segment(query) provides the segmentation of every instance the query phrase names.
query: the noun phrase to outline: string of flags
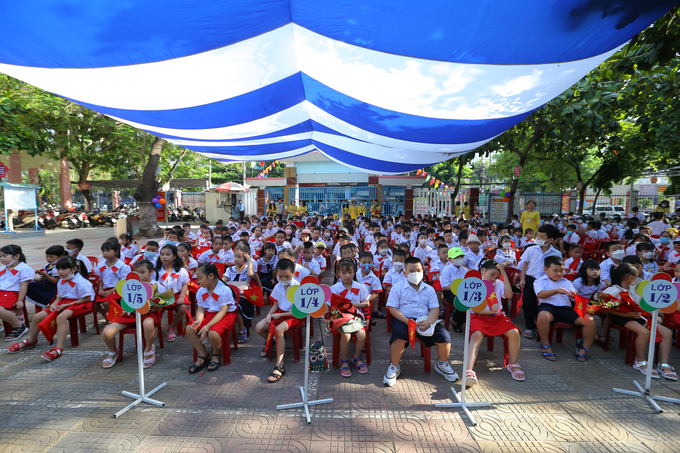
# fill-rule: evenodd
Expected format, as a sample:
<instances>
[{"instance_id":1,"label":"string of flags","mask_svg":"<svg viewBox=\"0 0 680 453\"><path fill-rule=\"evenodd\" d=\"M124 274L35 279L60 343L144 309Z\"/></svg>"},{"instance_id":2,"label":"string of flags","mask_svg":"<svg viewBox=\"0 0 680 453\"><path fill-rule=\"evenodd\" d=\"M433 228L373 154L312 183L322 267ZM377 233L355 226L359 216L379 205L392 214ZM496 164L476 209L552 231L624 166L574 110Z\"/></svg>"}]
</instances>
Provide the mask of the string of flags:
<instances>
[{"instance_id":1,"label":"string of flags","mask_svg":"<svg viewBox=\"0 0 680 453\"><path fill-rule=\"evenodd\" d=\"M272 163L265 168L258 174L257 178L266 178L269 173L272 170L279 164L278 160ZM261 161L260 164L261 167L264 167L265 163L265 161Z\"/></svg>"},{"instance_id":2,"label":"string of flags","mask_svg":"<svg viewBox=\"0 0 680 453\"><path fill-rule=\"evenodd\" d=\"M454 188L444 183L440 180L429 174L422 169L418 169L415 174L419 175L426 176L426 181L424 182L429 182L429 186L434 186L435 190L441 187L445 190L449 190L453 191Z\"/></svg>"}]
</instances>

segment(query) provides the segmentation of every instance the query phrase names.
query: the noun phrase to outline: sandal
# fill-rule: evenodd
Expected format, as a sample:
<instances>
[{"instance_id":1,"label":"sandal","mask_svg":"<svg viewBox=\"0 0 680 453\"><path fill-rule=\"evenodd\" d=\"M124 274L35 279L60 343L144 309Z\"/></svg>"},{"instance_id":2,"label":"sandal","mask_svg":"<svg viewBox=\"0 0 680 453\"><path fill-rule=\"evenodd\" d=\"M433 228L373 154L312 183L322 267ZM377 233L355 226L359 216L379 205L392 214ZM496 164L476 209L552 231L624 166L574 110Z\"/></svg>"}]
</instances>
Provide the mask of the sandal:
<instances>
[{"instance_id":1,"label":"sandal","mask_svg":"<svg viewBox=\"0 0 680 453\"><path fill-rule=\"evenodd\" d=\"M555 354L551 352L542 352L543 358L550 361L555 361L556 359ZM544 349L551 349L551 345L545 345L541 344L541 348Z\"/></svg>"},{"instance_id":2,"label":"sandal","mask_svg":"<svg viewBox=\"0 0 680 453\"><path fill-rule=\"evenodd\" d=\"M387 316L383 313L379 311L376 311L371 313L371 317L374 318L381 319L385 319L386 317Z\"/></svg>"},{"instance_id":3,"label":"sandal","mask_svg":"<svg viewBox=\"0 0 680 453\"><path fill-rule=\"evenodd\" d=\"M110 368L114 366L117 362L117 357L118 351L113 351L115 352L108 352L107 355L102 364L103 368Z\"/></svg>"},{"instance_id":4,"label":"sandal","mask_svg":"<svg viewBox=\"0 0 680 453\"><path fill-rule=\"evenodd\" d=\"M279 367L280 366L275 366L274 369L270 375L269 374L268 381L270 383L274 383L279 381L285 374L285 370L283 366ZM278 370L279 374L274 373Z\"/></svg>"},{"instance_id":5,"label":"sandal","mask_svg":"<svg viewBox=\"0 0 680 453\"><path fill-rule=\"evenodd\" d=\"M173 342L176 340L177 336L175 330L176 329L167 328L167 334L166 338L168 342ZM172 334L171 332L172 329Z\"/></svg>"},{"instance_id":6,"label":"sandal","mask_svg":"<svg viewBox=\"0 0 680 453\"><path fill-rule=\"evenodd\" d=\"M512 377L513 379L519 381L524 381L525 379L525 375L523 371L521 370L521 366L517 363L513 364L508 364L506 368L510 373L511 371Z\"/></svg>"},{"instance_id":7,"label":"sandal","mask_svg":"<svg viewBox=\"0 0 680 453\"><path fill-rule=\"evenodd\" d=\"M466 375L466 388L469 388L479 383L475 372L471 370L467 370Z\"/></svg>"},{"instance_id":8,"label":"sandal","mask_svg":"<svg viewBox=\"0 0 680 453\"><path fill-rule=\"evenodd\" d=\"M535 331L531 330L532 329L528 329L524 332L523 336L528 339L532 339L535 338L536 334Z\"/></svg>"},{"instance_id":9,"label":"sandal","mask_svg":"<svg viewBox=\"0 0 680 453\"><path fill-rule=\"evenodd\" d=\"M647 361L639 361L638 363L637 358L634 363L633 368L639 371L644 375L648 374L647 373L647 365L648 365ZM657 370L652 369L651 373L651 377L655 379L660 379L660 377L657 371Z\"/></svg>"},{"instance_id":10,"label":"sandal","mask_svg":"<svg viewBox=\"0 0 680 453\"><path fill-rule=\"evenodd\" d=\"M341 360L340 363L340 372L341 376L348 378L351 377L352 374L351 370L349 366L349 361L347 360Z\"/></svg>"},{"instance_id":11,"label":"sandal","mask_svg":"<svg viewBox=\"0 0 680 453\"><path fill-rule=\"evenodd\" d=\"M359 357L355 359L354 358L352 362L360 374L364 374L368 372L368 368L366 363ZM362 362L360 364L356 363L358 362Z\"/></svg>"},{"instance_id":12,"label":"sandal","mask_svg":"<svg viewBox=\"0 0 680 453\"><path fill-rule=\"evenodd\" d=\"M152 366L155 362L155 345L152 345L151 351L149 352L145 352L143 353L144 359L143 364L144 368L148 368Z\"/></svg>"},{"instance_id":13,"label":"sandal","mask_svg":"<svg viewBox=\"0 0 680 453\"><path fill-rule=\"evenodd\" d=\"M440 308L438 319L444 320L446 314L446 310L444 308Z\"/></svg>"},{"instance_id":14,"label":"sandal","mask_svg":"<svg viewBox=\"0 0 680 453\"><path fill-rule=\"evenodd\" d=\"M584 355L580 354L579 353L580 350L584 350L586 353L590 351L590 349L585 348L583 345L583 341L581 338L577 343L577 348L575 354L576 360L580 362L584 362L588 359L588 355Z\"/></svg>"},{"instance_id":15,"label":"sandal","mask_svg":"<svg viewBox=\"0 0 680 453\"><path fill-rule=\"evenodd\" d=\"M659 363L657 366L656 372L661 374L661 378L662 377L669 380L676 381L678 380L678 377L673 367L666 363ZM663 372L664 368L668 368L672 371Z\"/></svg>"},{"instance_id":16,"label":"sandal","mask_svg":"<svg viewBox=\"0 0 680 453\"><path fill-rule=\"evenodd\" d=\"M17 340L27 333L29 329L27 328L26 327L23 323L20 327L16 327L12 328L11 332L6 336L5 341L8 342Z\"/></svg>"},{"instance_id":17,"label":"sandal","mask_svg":"<svg viewBox=\"0 0 680 453\"><path fill-rule=\"evenodd\" d=\"M55 347L42 354L41 357L49 362L51 362L62 355L63 351L63 350L56 347Z\"/></svg>"},{"instance_id":18,"label":"sandal","mask_svg":"<svg viewBox=\"0 0 680 453\"><path fill-rule=\"evenodd\" d=\"M200 365L196 365L195 363L191 366L189 370L189 374L195 374L202 370L202 369L207 367L209 364L207 361L208 356L202 357L204 356L198 356L198 359L202 359L202 363Z\"/></svg>"},{"instance_id":19,"label":"sandal","mask_svg":"<svg viewBox=\"0 0 680 453\"><path fill-rule=\"evenodd\" d=\"M208 370L209 372L213 372L218 370L220 366L220 359L221 353L217 353L219 354L212 354L212 358L217 357L217 360L211 360L211 361L208 366Z\"/></svg>"},{"instance_id":20,"label":"sandal","mask_svg":"<svg viewBox=\"0 0 680 453\"><path fill-rule=\"evenodd\" d=\"M8 348L8 352L11 353L17 353L24 349L29 349L35 347L37 344L37 339L34 343L30 343L27 339L23 339L20 343L16 343L12 345Z\"/></svg>"},{"instance_id":21,"label":"sandal","mask_svg":"<svg viewBox=\"0 0 680 453\"><path fill-rule=\"evenodd\" d=\"M239 331L238 334L238 343L241 344L246 342L248 337L247 335L247 331L245 328L243 331Z\"/></svg>"}]
</instances>

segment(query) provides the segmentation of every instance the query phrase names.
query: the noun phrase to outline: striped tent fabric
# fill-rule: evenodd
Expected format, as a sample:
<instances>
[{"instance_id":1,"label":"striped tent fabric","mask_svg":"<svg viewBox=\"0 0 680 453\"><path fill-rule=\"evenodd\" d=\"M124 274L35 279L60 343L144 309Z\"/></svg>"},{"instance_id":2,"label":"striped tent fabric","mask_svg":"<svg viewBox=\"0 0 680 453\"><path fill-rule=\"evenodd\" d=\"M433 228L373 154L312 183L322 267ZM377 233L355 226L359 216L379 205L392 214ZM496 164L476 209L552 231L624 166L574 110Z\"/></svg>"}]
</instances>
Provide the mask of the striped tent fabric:
<instances>
[{"instance_id":1,"label":"striped tent fabric","mask_svg":"<svg viewBox=\"0 0 680 453\"><path fill-rule=\"evenodd\" d=\"M384 174L401 173L443 161L476 148L517 124L588 73L675 5L674 1L634 0L477 0L473 1L341 0L24 0L0 5L0 71L220 161L266 160L297 156L317 150L329 158L352 168Z\"/></svg>"}]
</instances>

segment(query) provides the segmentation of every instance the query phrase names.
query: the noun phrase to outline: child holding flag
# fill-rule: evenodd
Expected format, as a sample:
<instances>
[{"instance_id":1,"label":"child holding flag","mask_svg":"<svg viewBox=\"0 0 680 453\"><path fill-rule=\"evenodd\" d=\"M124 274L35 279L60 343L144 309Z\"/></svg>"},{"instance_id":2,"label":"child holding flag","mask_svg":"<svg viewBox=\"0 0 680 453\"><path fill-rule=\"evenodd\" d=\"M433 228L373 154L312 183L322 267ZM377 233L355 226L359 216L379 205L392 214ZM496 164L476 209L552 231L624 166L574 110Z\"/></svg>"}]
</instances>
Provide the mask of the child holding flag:
<instances>
[{"instance_id":1,"label":"child holding flag","mask_svg":"<svg viewBox=\"0 0 680 453\"><path fill-rule=\"evenodd\" d=\"M127 328L134 328L136 321L136 316L134 312L130 313L124 311L116 301L112 301L108 311L107 318L111 323L103 329L102 336L103 340L109 351L102 364L103 368L112 368L117 362L118 352L116 348L115 335ZM148 368L155 363L155 346L152 341L156 330L156 326L160 326L161 313L159 306L151 306L150 310L141 317L145 344L143 356L143 364L144 368ZM165 287L151 278L155 275L153 264L149 260L141 259L134 264L134 270L139 276L141 281L157 286L155 293L160 294L166 291Z\"/></svg>"},{"instance_id":2,"label":"child holding flag","mask_svg":"<svg viewBox=\"0 0 680 453\"><path fill-rule=\"evenodd\" d=\"M117 303L121 298L116 290L116 286L119 281L125 279L130 271L130 267L119 258L120 245L109 241L102 243L101 250L103 259L99 262L94 270L95 275L99 276L101 280L98 286L94 306L98 313L106 318L109 311L109 306L111 302Z\"/></svg>"},{"instance_id":3,"label":"child holding flag","mask_svg":"<svg viewBox=\"0 0 680 453\"><path fill-rule=\"evenodd\" d=\"M466 383L469 388L479 382L473 369L482 340L487 336L504 336L508 338L508 346L509 362L506 368L512 375L513 379L520 381L525 381L525 375L518 363L518 359L520 348L520 331L504 313L500 304L501 298L511 299L513 294L509 279L505 270L507 261L499 264L492 260L487 260L482 263L480 270L483 280L487 280L494 285L494 291L487 295L487 307L479 313L470 313L470 334L468 354L468 368L466 372ZM502 276L502 281L498 278Z\"/></svg>"},{"instance_id":4,"label":"child holding flag","mask_svg":"<svg viewBox=\"0 0 680 453\"><path fill-rule=\"evenodd\" d=\"M570 245L568 249L569 258L565 260L565 272L569 274L575 273L579 273L581 267L582 259L581 261L582 253L582 247L579 245ZM599 265L598 268L599 271Z\"/></svg>"},{"instance_id":5,"label":"child holding flag","mask_svg":"<svg viewBox=\"0 0 680 453\"><path fill-rule=\"evenodd\" d=\"M81 261L71 256L66 256L59 259L56 265L58 274L60 279L57 285L57 297L50 307L35 315L29 331L29 337L21 342L13 344L7 351L11 353L16 353L22 350L35 347L39 332L43 333L50 342L57 333L57 346L42 354L42 358L50 362L61 356L68 331L68 319L90 311L92 307L92 300L94 295L93 286L89 281L87 272Z\"/></svg>"},{"instance_id":6,"label":"child holding flag","mask_svg":"<svg viewBox=\"0 0 680 453\"><path fill-rule=\"evenodd\" d=\"M21 248L16 245L6 245L0 249L0 293L0 319L12 325L12 331L7 334L6 341L12 341L17 340L26 333L27 329L23 321L19 319L15 313L16 309L20 313L24 306L26 294L30 283L35 279L35 272L25 262L26 260Z\"/></svg>"},{"instance_id":7,"label":"child holding flag","mask_svg":"<svg viewBox=\"0 0 680 453\"><path fill-rule=\"evenodd\" d=\"M394 386L401 371L399 363L406 345L409 341L413 348L416 337L427 347L436 346L438 359L434 369L451 383L458 379L457 373L453 371L448 361L451 343L450 335L441 323L434 324L438 321L439 309L439 304L435 290L423 282L423 266L420 260L414 257L410 257L405 260L404 271L406 275L406 279L394 285L388 297L387 306L392 316L391 324L392 330L392 336L390 342L390 364L383 380L384 386Z\"/></svg>"}]
</instances>

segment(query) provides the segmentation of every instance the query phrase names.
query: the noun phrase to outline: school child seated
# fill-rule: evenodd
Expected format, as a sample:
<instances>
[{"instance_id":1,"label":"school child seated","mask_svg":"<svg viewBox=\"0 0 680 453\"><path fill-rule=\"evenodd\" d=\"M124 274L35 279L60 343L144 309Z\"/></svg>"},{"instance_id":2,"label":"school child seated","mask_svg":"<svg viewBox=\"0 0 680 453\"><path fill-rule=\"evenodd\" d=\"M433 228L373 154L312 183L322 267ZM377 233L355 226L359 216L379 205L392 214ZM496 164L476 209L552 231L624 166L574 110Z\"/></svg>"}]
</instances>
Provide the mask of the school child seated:
<instances>
[{"instance_id":1,"label":"school child seated","mask_svg":"<svg viewBox=\"0 0 680 453\"><path fill-rule=\"evenodd\" d=\"M186 310L190 308L190 304L187 293L189 280L189 275L183 264L182 260L177 253L177 248L173 245L166 245L161 249L160 256L155 268L156 274L160 283L167 289L172 289L175 295L175 305L168 309L174 311L172 322L168 324L166 337L167 341L171 342L175 341L177 336L176 331L177 325L184 320L186 314Z\"/></svg>"},{"instance_id":2,"label":"school child seated","mask_svg":"<svg viewBox=\"0 0 680 453\"><path fill-rule=\"evenodd\" d=\"M253 261L245 247L239 246L234 253L234 266L227 268L224 274L224 279L230 282L245 281L250 285L251 280L254 279L257 286L261 286L256 267L258 265ZM238 325L238 343L245 343L247 340L247 327L251 326L255 310L253 304L244 297L241 297L238 306L238 312L236 317L236 321Z\"/></svg>"},{"instance_id":3,"label":"school child seated","mask_svg":"<svg viewBox=\"0 0 680 453\"><path fill-rule=\"evenodd\" d=\"M389 247L389 244L386 240L382 239L377 243L377 249L374 255L374 270L377 274L381 281L385 276L392 266L392 252Z\"/></svg>"},{"instance_id":4,"label":"school child seated","mask_svg":"<svg viewBox=\"0 0 680 453\"><path fill-rule=\"evenodd\" d=\"M59 278L57 273L56 262L63 256L68 256L63 246L56 245L49 247L46 251L46 258L47 264L35 272L35 276L34 280L28 284L26 295L26 300L43 308L49 304L55 298L57 291L57 285Z\"/></svg>"},{"instance_id":5,"label":"school child seated","mask_svg":"<svg viewBox=\"0 0 680 453\"><path fill-rule=\"evenodd\" d=\"M177 232L173 229L169 229L169 231L167 230L164 241L163 239L159 244L161 249L166 245L172 245L176 247L179 243L179 237Z\"/></svg>"},{"instance_id":6,"label":"school child seated","mask_svg":"<svg viewBox=\"0 0 680 453\"><path fill-rule=\"evenodd\" d=\"M478 270L481 261L484 257L484 253L481 249L482 242L475 233L469 236L467 243L467 249L465 252L465 266L473 270Z\"/></svg>"},{"instance_id":7,"label":"school child seated","mask_svg":"<svg viewBox=\"0 0 680 453\"><path fill-rule=\"evenodd\" d=\"M503 263L509 267L514 267L517 261L516 255L516 251L512 245L512 241L511 237L507 235L502 235L499 240L499 246L494 257L494 261L500 264Z\"/></svg>"},{"instance_id":8,"label":"school child seated","mask_svg":"<svg viewBox=\"0 0 680 453\"><path fill-rule=\"evenodd\" d=\"M88 279L88 275L81 261L72 256L65 256L58 260L56 266L60 279L57 285L58 290L56 299L49 307L34 316L31 325L28 338L14 344L8 349L8 353L16 353L24 349L36 347L38 335L40 332L39 325L45 318L53 312L57 312L56 325L57 345L41 355L42 358L50 362L58 358L62 355L65 341L68 333L68 319L89 311L92 307L91 301L94 295L93 287ZM7 261L7 253L4 246L0 251L0 260ZM17 254L11 255L14 260Z\"/></svg>"},{"instance_id":9,"label":"school child seated","mask_svg":"<svg viewBox=\"0 0 680 453\"><path fill-rule=\"evenodd\" d=\"M208 227L203 226L203 229L201 234L199 238L198 239L198 245L199 247L206 246L210 246L212 242L213 236L213 230Z\"/></svg>"},{"instance_id":10,"label":"school child seated","mask_svg":"<svg viewBox=\"0 0 680 453\"><path fill-rule=\"evenodd\" d=\"M667 262L663 266L662 270L667 271L671 270L676 267L676 266L680 260L680 239L676 239L672 244L673 250L667 253Z\"/></svg>"},{"instance_id":11,"label":"school child seated","mask_svg":"<svg viewBox=\"0 0 680 453\"><path fill-rule=\"evenodd\" d=\"M581 261L582 253L582 247L579 245L571 245L568 249L569 258L565 262L565 272L569 274L574 273L578 273L581 267L582 259ZM599 271L599 265L598 268Z\"/></svg>"},{"instance_id":12,"label":"school child seated","mask_svg":"<svg viewBox=\"0 0 680 453\"><path fill-rule=\"evenodd\" d=\"M406 251L398 249L393 252L392 266L390 269L385 275L383 279L383 286L388 295L393 286L403 280L406 280L406 275L404 271L404 265L407 255Z\"/></svg>"},{"instance_id":13,"label":"school child seated","mask_svg":"<svg viewBox=\"0 0 680 453\"><path fill-rule=\"evenodd\" d=\"M604 309L609 312L612 324L623 327L637 334L635 345L636 351L636 357L633 368L645 374L648 366L646 355L648 349L651 333L647 327L649 317L638 305L641 298L637 293L635 289L641 280L638 277L638 271L631 265L625 262L619 265L611 271L612 285L603 291L603 294L620 301L621 305L616 309ZM670 380L677 380L677 375L674 370L669 364L669 360L672 341L672 331L659 323L657 332L661 339L661 343L659 347L659 363L656 370L652 370L652 377L659 380L660 376Z\"/></svg>"},{"instance_id":14,"label":"school child seated","mask_svg":"<svg viewBox=\"0 0 680 453\"><path fill-rule=\"evenodd\" d=\"M649 273L654 274L658 272L658 264L654 261L659 253L651 242L641 242L636 247L636 253L640 258L642 262L644 271Z\"/></svg>"},{"instance_id":15,"label":"school child seated","mask_svg":"<svg viewBox=\"0 0 680 453\"><path fill-rule=\"evenodd\" d=\"M375 316L377 318L383 318L383 313L379 312L378 301L379 293L383 292L382 286L380 281L373 271L374 261L373 255L369 252L364 251L359 254L359 269L356 273L356 279L358 283L366 285L370 294L369 300L368 301L370 309L363 312L367 314L366 321L370 321L371 316Z\"/></svg>"},{"instance_id":16,"label":"school child seated","mask_svg":"<svg viewBox=\"0 0 680 453\"><path fill-rule=\"evenodd\" d=\"M451 367L448 361L451 340L448 332L441 323L438 323L439 305L435 290L430 286L423 282L423 266L419 259L414 257L410 257L405 260L405 271L407 275L407 279L400 282L393 287L388 298L387 306L392 316L391 324L392 332L390 343L390 364L383 379L384 386L394 386L401 371L399 363L404 350L409 340L409 320L416 320L415 336L427 347L436 346L438 360L434 369L451 383L458 379L458 375Z\"/></svg>"},{"instance_id":17,"label":"school child seated","mask_svg":"<svg viewBox=\"0 0 680 453\"><path fill-rule=\"evenodd\" d=\"M124 280L130 271L130 267L120 259L119 244L115 244L107 241L102 244L101 249L103 258L98 264L93 273L101 278L96 291L96 296L94 302L94 308L105 320L109 309L109 301L118 302L121 298L116 290L116 286L120 280Z\"/></svg>"},{"instance_id":18,"label":"school child seated","mask_svg":"<svg viewBox=\"0 0 680 453\"><path fill-rule=\"evenodd\" d=\"M215 263L219 263L223 262L223 258L221 254L223 253L223 239L219 237L214 237L211 244L211 249L204 252L200 254L197 260L199 265L208 262Z\"/></svg>"},{"instance_id":19,"label":"school child seated","mask_svg":"<svg viewBox=\"0 0 680 453\"><path fill-rule=\"evenodd\" d=\"M594 260L586 260L581 263L577 278L573 280L573 285L578 295L590 299L597 300L600 292L607 287L600 277L600 265Z\"/></svg>"},{"instance_id":20,"label":"school child seated","mask_svg":"<svg viewBox=\"0 0 680 453\"><path fill-rule=\"evenodd\" d=\"M548 360L555 361L556 357L547 341L551 322L561 322L582 327L583 339L578 340L575 355L578 362L586 362L588 353L595 337L597 325L593 317L587 314L583 319L572 307L571 301L576 294L576 290L571 281L564 278L564 261L558 256L546 256L544 260L544 275L534 282L534 291L539 301L537 322L537 326L540 338L543 357Z\"/></svg>"},{"instance_id":21,"label":"school child seated","mask_svg":"<svg viewBox=\"0 0 680 453\"><path fill-rule=\"evenodd\" d=\"M192 232L190 223L185 223L181 226L185 232L185 242L191 245L193 245L197 243L198 239L197 235Z\"/></svg>"},{"instance_id":22,"label":"school child seated","mask_svg":"<svg viewBox=\"0 0 680 453\"><path fill-rule=\"evenodd\" d=\"M159 244L155 241L148 241L143 250L138 250L137 255L133 259L129 265L133 268L137 261L144 259L150 260L155 267L156 265L158 257Z\"/></svg>"},{"instance_id":23,"label":"school child seated","mask_svg":"<svg viewBox=\"0 0 680 453\"><path fill-rule=\"evenodd\" d=\"M519 244L520 248L526 248L528 244L534 243L534 230L530 228L528 228L524 231L524 235L525 236L521 237ZM517 231L521 236L521 230L517 230Z\"/></svg>"},{"instance_id":24,"label":"school child seated","mask_svg":"<svg viewBox=\"0 0 680 453\"><path fill-rule=\"evenodd\" d=\"M35 272L25 263L26 259L20 246L15 245L6 245L0 249L0 294L0 319L12 325L12 331L7 334L5 341L13 341L18 339L28 331L24 323L23 312L26 296L29 285L35 278ZM42 302L49 303L49 301Z\"/></svg>"},{"instance_id":25,"label":"school child seated","mask_svg":"<svg viewBox=\"0 0 680 453\"><path fill-rule=\"evenodd\" d=\"M91 262L88 257L81 254L84 244L82 240L78 239L73 239L66 241L65 248L70 257L71 255L82 262L88 274L92 272L93 267Z\"/></svg>"},{"instance_id":26,"label":"school child seated","mask_svg":"<svg viewBox=\"0 0 680 453\"><path fill-rule=\"evenodd\" d=\"M470 334L468 353L468 368L466 372L466 383L469 388L479 382L473 369L482 341L486 336L505 336L508 340L508 346L509 362L506 368L516 381L525 381L525 375L518 362L520 347L520 331L505 314L502 310L501 298L512 299L512 289L507 275L505 271L506 263L498 263L494 260L484 260L481 266L482 279L491 282L494 286L494 292L487 295L487 307L480 313L475 312L470 314ZM503 276L503 281L498 277Z\"/></svg>"},{"instance_id":27,"label":"school child seated","mask_svg":"<svg viewBox=\"0 0 680 453\"><path fill-rule=\"evenodd\" d=\"M574 224L569 224L566 228L566 232L564 237L564 241L570 244L578 244L580 240L580 237L577 232L577 226Z\"/></svg>"},{"instance_id":28,"label":"school child seated","mask_svg":"<svg viewBox=\"0 0 680 453\"><path fill-rule=\"evenodd\" d=\"M118 352L116 346L115 335L128 328L134 328L136 321L136 316L134 312L130 313L124 311L107 326L106 326L102 333L102 337L109 351L102 364L103 368L112 368L117 362ZM155 347L152 342L155 334L156 325L160 326L161 311L159 307L153 305L148 312L141 317L144 338L146 343L143 354L143 363L144 369L152 366L155 362ZM161 293L166 290L162 285L151 279L155 274L153 265L149 260L143 259L135 263L134 270L140 277L140 281L157 285L157 293Z\"/></svg>"},{"instance_id":29,"label":"school child seated","mask_svg":"<svg viewBox=\"0 0 680 453\"><path fill-rule=\"evenodd\" d=\"M188 243L184 242L177 245L178 254L182 260L184 267L187 271L189 275L190 279L194 279L196 269L198 268L198 262L192 257L191 252L191 247Z\"/></svg>"},{"instance_id":30,"label":"school child seated","mask_svg":"<svg viewBox=\"0 0 680 453\"><path fill-rule=\"evenodd\" d=\"M262 257L257 260L260 280L262 284L264 294L267 299L277 282L276 275L276 267L278 260L276 253L276 246L270 242L264 244L262 251L263 253Z\"/></svg>"},{"instance_id":31,"label":"school child seated","mask_svg":"<svg viewBox=\"0 0 680 453\"><path fill-rule=\"evenodd\" d=\"M255 328L258 334L265 339L267 339L270 331L270 325L274 325L273 337L271 341L275 342L276 348L276 364L268 379L269 384L279 381L285 374L285 370L283 362L285 350L285 344L284 335L286 331L301 324L302 320L294 317L291 311L292 307L292 302L288 299L287 294L288 289L292 286L299 286L300 284L293 276L295 269L295 263L290 259L280 259L277 266L278 283L274 288L270 296L271 309L265 318L259 321ZM267 344L261 353L262 358L267 356Z\"/></svg>"},{"instance_id":32,"label":"school child seated","mask_svg":"<svg viewBox=\"0 0 680 453\"><path fill-rule=\"evenodd\" d=\"M318 240L314 245L314 253L312 259L316 262L319 267L319 273L318 278L321 279L325 273L327 266L327 261L324 256L326 249L326 244L322 240Z\"/></svg>"},{"instance_id":33,"label":"school child seated","mask_svg":"<svg viewBox=\"0 0 680 453\"><path fill-rule=\"evenodd\" d=\"M138 248L136 241L133 241L131 233L124 233L119 236L120 252L121 258L125 264L129 265L132 260L135 256L137 252Z\"/></svg>"},{"instance_id":34,"label":"school child seated","mask_svg":"<svg viewBox=\"0 0 680 453\"><path fill-rule=\"evenodd\" d=\"M598 223L595 221L589 221L587 222L586 231L586 236L591 239L597 240L599 239L598 230Z\"/></svg>"},{"instance_id":35,"label":"school child seated","mask_svg":"<svg viewBox=\"0 0 680 453\"><path fill-rule=\"evenodd\" d=\"M469 235L468 231L466 230L462 230L458 236L460 246L458 247L462 249L464 253L467 252L468 248L467 243Z\"/></svg>"},{"instance_id":36,"label":"school child seated","mask_svg":"<svg viewBox=\"0 0 680 453\"><path fill-rule=\"evenodd\" d=\"M417 238L417 246L412 245L412 255L417 258L423 263L427 263L427 256L431 253L433 249L428 245L428 241L427 234L423 233L420 233Z\"/></svg>"},{"instance_id":37,"label":"school child seated","mask_svg":"<svg viewBox=\"0 0 680 453\"><path fill-rule=\"evenodd\" d=\"M299 260L299 264L308 271L310 275L317 278L320 276L321 270L318 262L314 258L314 243L307 241L302 244L302 248L301 255Z\"/></svg>"},{"instance_id":38,"label":"school child seated","mask_svg":"<svg viewBox=\"0 0 680 453\"><path fill-rule=\"evenodd\" d=\"M347 299L351 302L355 310L352 318L337 328L337 332L340 336L340 375L348 378L352 375L348 353L350 341L353 335L356 338L352 363L360 374L368 373L367 365L361 357L361 352L364 347L366 339L366 325L362 312L370 311L371 304L370 300L373 296L371 293L372 289L371 285L363 284L358 280L364 269L357 271L355 260L342 259L338 262L337 269L341 279L331 287L332 293ZM364 257L364 262L372 265L372 255L370 260ZM368 270L370 276L377 280L371 269ZM368 251L361 254L370 254Z\"/></svg>"},{"instance_id":39,"label":"school child seated","mask_svg":"<svg viewBox=\"0 0 680 453\"><path fill-rule=\"evenodd\" d=\"M436 291L440 307L439 319L443 319L446 311L444 298L440 278L441 278L441 274L448 262L448 253L449 249L447 245L443 243L438 245L437 252L437 258L429 260L428 279L431 283L431 285Z\"/></svg>"}]
</instances>

